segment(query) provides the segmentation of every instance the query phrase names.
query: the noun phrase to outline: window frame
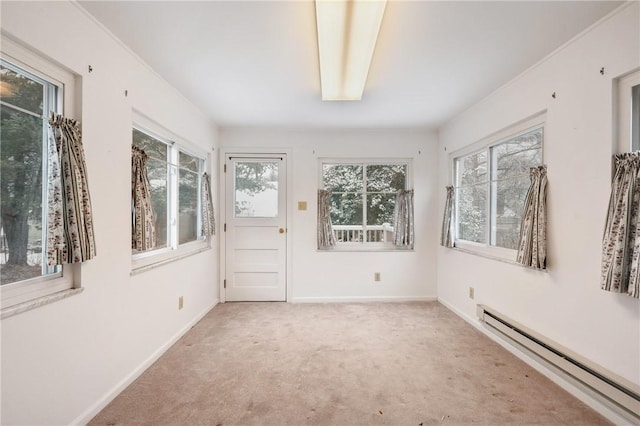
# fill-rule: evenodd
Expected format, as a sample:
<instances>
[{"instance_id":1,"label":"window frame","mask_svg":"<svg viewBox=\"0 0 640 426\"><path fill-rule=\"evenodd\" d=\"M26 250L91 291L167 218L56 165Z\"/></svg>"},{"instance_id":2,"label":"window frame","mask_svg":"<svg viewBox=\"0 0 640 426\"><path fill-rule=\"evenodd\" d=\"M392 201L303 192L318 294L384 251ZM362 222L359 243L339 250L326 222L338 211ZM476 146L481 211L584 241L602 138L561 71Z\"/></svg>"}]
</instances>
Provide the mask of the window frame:
<instances>
[{"instance_id":1,"label":"window frame","mask_svg":"<svg viewBox=\"0 0 640 426\"><path fill-rule=\"evenodd\" d=\"M640 151L640 118L638 118L638 112L640 109L640 69L637 69L620 77L615 80L614 96L615 98L614 102L615 114L617 117L617 122L614 131L615 135L614 139L617 143L616 152L621 153L636 151Z\"/></svg>"},{"instance_id":2,"label":"window frame","mask_svg":"<svg viewBox=\"0 0 640 426\"><path fill-rule=\"evenodd\" d=\"M323 173L324 165L363 165L363 192L365 195L363 202L363 232L366 232L367 227L366 220L366 209L367 205L366 194L366 166L373 165L406 165L405 190L413 187L412 158L392 158L386 157L384 158L320 158L318 162L319 164L318 176L319 188L324 189L323 180ZM331 250L321 249L317 251L413 251L414 247L410 248L397 247L390 241L384 242L337 242ZM384 231L392 232L393 228Z\"/></svg>"},{"instance_id":3,"label":"window frame","mask_svg":"<svg viewBox=\"0 0 640 426\"><path fill-rule=\"evenodd\" d=\"M1 301L0 306L2 319L66 297L82 290L79 279L73 279L80 271L80 265L72 264L61 265L61 271L41 276L6 284L0 286ZM0 38L1 44L0 57L14 67L23 70L39 79L56 87L55 112L69 118L79 118L76 114L76 96L78 80L74 74L50 60L37 54L3 34ZM46 262L46 245L43 243L43 262ZM46 197L46 185L43 185L43 197ZM46 199L43 201L43 214L46 208ZM47 120L48 114L43 111L43 119ZM42 167L46 169L46 160Z\"/></svg>"},{"instance_id":4,"label":"window frame","mask_svg":"<svg viewBox=\"0 0 640 426\"><path fill-rule=\"evenodd\" d=\"M517 250L502 247L491 244L492 237L492 225L495 220L495 206L496 200L493 196L492 184L495 180L493 176L493 162L492 149L511 140L537 129L542 129L541 154L541 164L544 164L544 149L546 133L546 110L492 134L468 146L453 152L449 155L450 175L450 182L454 186L456 195L453 210L453 221L454 248L474 254L505 261L516 262ZM486 241L482 243L458 239L458 204L459 200L457 194L458 187L457 173L457 162L462 158L485 151L487 160L487 171L488 179L486 183L488 191L486 206L486 222L485 229Z\"/></svg>"},{"instance_id":5,"label":"window frame","mask_svg":"<svg viewBox=\"0 0 640 426\"><path fill-rule=\"evenodd\" d=\"M202 235L202 207L201 181L203 173L207 170L210 161L208 153L183 139L156 123L139 112L134 111L131 129L131 146L133 146L133 130L137 130L167 145L167 165L169 178L167 184L167 246L142 252L131 250L131 256L132 262L131 273L135 274L165 263L171 262L207 250L211 249L211 238ZM199 159L198 174L198 203L196 240L179 244L179 156L180 152Z\"/></svg>"}]
</instances>

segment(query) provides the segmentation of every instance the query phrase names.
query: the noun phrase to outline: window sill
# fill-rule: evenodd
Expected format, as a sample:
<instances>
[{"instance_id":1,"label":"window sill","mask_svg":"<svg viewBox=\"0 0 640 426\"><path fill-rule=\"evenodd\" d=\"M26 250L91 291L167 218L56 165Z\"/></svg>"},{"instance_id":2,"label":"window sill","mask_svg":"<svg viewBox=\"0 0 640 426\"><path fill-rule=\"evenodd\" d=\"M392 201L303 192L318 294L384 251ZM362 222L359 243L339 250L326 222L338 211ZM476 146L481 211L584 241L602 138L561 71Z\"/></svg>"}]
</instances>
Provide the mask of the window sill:
<instances>
[{"instance_id":1,"label":"window sill","mask_svg":"<svg viewBox=\"0 0 640 426\"><path fill-rule=\"evenodd\" d=\"M139 259L134 259L131 272L130 273L131 276L183 259L211 249L210 239L208 239L190 243L185 245L176 250L167 250L157 254L143 257Z\"/></svg>"},{"instance_id":2,"label":"window sill","mask_svg":"<svg viewBox=\"0 0 640 426\"><path fill-rule=\"evenodd\" d=\"M316 249L317 252L328 252L326 253L337 252L345 253L352 252L413 252L416 250L413 248L403 248L383 246L369 246L355 245L353 246L334 246L333 248L321 249Z\"/></svg>"},{"instance_id":3,"label":"window sill","mask_svg":"<svg viewBox=\"0 0 640 426\"><path fill-rule=\"evenodd\" d=\"M517 250L495 246L491 246L483 243L478 243L465 240L455 240L455 248L456 248L475 254L491 258L515 263L515 260L517 256Z\"/></svg>"},{"instance_id":4,"label":"window sill","mask_svg":"<svg viewBox=\"0 0 640 426\"><path fill-rule=\"evenodd\" d=\"M25 312L32 310L37 308L69 297L80 293L84 291L84 288L80 287L81 288L74 288L61 291L15 305L3 309L0 316L0 319L4 319Z\"/></svg>"},{"instance_id":5,"label":"window sill","mask_svg":"<svg viewBox=\"0 0 640 426\"><path fill-rule=\"evenodd\" d=\"M548 269L540 269L527 266L517 262L514 260L505 258L497 255L493 255L489 253L485 252L481 252L476 250L456 246L451 248L452 250L477 256L492 260L493 260L530 270L539 272L548 273Z\"/></svg>"}]
</instances>

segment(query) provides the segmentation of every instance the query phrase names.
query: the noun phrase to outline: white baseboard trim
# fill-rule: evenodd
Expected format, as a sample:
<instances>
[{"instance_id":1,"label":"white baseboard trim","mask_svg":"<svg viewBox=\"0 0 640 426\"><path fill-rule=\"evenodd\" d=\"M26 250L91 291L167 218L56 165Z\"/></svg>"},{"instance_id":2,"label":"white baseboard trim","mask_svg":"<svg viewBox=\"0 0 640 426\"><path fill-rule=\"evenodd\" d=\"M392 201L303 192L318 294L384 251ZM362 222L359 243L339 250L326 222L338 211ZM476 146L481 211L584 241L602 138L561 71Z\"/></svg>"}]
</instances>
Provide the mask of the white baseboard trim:
<instances>
[{"instance_id":1,"label":"white baseboard trim","mask_svg":"<svg viewBox=\"0 0 640 426\"><path fill-rule=\"evenodd\" d=\"M450 303L439 297L437 301L494 341L562 388L616 425L620 426L625 425L633 426L629 419L619 414L616 410L605 403L590 389L583 385L578 381L525 348L498 335L487 327L478 319L470 316L455 307Z\"/></svg>"},{"instance_id":2,"label":"white baseboard trim","mask_svg":"<svg viewBox=\"0 0 640 426\"><path fill-rule=\"evenodd\" d=\"M396 302L437 301L437 296L360 296L357 297L295 297L290 301L293 303L342 303L365 302Z\"/></svg>"},{"instance_id":3,"label":"white baseboard trim","mask_svg":"<svg viewBox=\"0 0 640 426\"><path fill-rule=\"evenodd\" d=\"M132 383L147 369L156 361L173 345L210 311L220 302L217 298L214 302L197 315L165 343L152 354L128 375L124 378L101 398L73 421L69 424L76 425L85 425L112 401L128 386Z\"/></svg>"}]
</instances>

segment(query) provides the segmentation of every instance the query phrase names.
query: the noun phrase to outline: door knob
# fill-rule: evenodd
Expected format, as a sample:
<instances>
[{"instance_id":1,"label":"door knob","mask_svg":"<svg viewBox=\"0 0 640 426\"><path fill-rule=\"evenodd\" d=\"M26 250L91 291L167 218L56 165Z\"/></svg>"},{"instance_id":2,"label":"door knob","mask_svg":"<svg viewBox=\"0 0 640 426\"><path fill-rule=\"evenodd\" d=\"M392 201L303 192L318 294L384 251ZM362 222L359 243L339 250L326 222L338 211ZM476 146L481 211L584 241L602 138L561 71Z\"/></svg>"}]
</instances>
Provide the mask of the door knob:
<instances>
[{"instance_id":1,"label":"door knob","mask_svg":"<svg viewBox=\"0 0 640 426\"><path fill-rule=\"evenodd\" d=\"M279 228L279 231L277 231L281 234L282 234L286 231L285 230L284 228Z\"/></svg>"}]
</instances>

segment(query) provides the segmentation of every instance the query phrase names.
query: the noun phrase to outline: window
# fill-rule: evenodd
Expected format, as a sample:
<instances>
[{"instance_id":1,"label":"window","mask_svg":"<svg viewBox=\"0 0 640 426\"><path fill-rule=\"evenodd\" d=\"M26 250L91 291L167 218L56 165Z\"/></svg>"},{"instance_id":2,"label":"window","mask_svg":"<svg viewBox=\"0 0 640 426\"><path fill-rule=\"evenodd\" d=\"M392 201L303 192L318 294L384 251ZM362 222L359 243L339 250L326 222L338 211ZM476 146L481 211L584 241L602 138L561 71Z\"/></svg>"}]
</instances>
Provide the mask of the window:
<instances>
[{"instance_id":1,"label":"window","mask_svg":"<svg viewBox=\"0 0 640 426\"><path fill-rule=\"evenodd\" d=\"M0 271L3 316L12 311L13 307L74 287L70 277L72 266L61 267L47 265L47 236L48 116L52 112L72 114L71 91L74 85L74 76L20 47L10 40L2 38L3 49L0 61ZM31 307L42 304L41 300Z\"/></svg>"},{"instance_id":2,"label":"window","mask_svg":"<svg viewBox=\"0 0 640 426\"><path fill-rule=\"evenodd\" d=\"M148 156L147 171L151 192L152 203L155 219L157 242L153 249L142 251L133 250L134 260L141 259L135 266L143 266L168 257L174 257L178 250L189 243L204 242L201 232L201 181L204 170L204 159L191 153L168 138L149 131L140 126L135 126L132 131L132 144L143 150ZM159 255L160 259L147 259L150 255Z\"/></svg>"},{"instance_id":3,"label":"window","mask_svg":"<svg viewBox=\"0 0 640 426\"><path fill-rule=\"evenodd\" d=\"M278 218L279 190L278 186L279 178L279 166L283 160L273 161L250 159L244 161L238 161L234 162L235 189L234 190L234 218Z\"/></svg>"},{"instance_id":4,"label":"window","mask_svg":"<svg viewBox=\"0 0 640 426\"><path fill-rule=\"evenodd\" d=\"M321 165L321 184L324 189L331 191L330 206L330 214L337 245L360 247L364 244L386 248L394 248L391 239L393 228L395 203L398 190L407 189L409 170L409 162L324 161Z\"/></svg>"},{"instance_id":5,"label":"window","mask_svg":"<svg viewBox=\"0 0 640 426\"><path fill-rule=\"evenodd\" d=\"M631 130L632 150L635 151L640 150L640 83L632 87L632 107Z\"/></svg>"},{"instance_id":6,"label":"window","mask_svg":"<svg viewBox=\"0 0 640 426\"><path fill-rule=\"evenodd\" d=\"M616 80L617 88L617 114L618 119L617 130L618 145L617 150L619 153L640 150L640 70L628 74Z\"/></svg>"},{"instance_id":7,"label":"window","mask_svg":"<svg viewBox=\"0 0 640 426\"><path fill-rule=\"evenodd\" d=\"M519 240L521 217L525 199L530 185L529 171L530 167L542 164L543 125L539 124L521 131L511 128L511 136L493 138L481 148L454 158L454 166L456 197L455 216L456 246L476 250L483 248L495 249L493 254L515 260L515 253Z\"/></svg>"}]
</instances>

